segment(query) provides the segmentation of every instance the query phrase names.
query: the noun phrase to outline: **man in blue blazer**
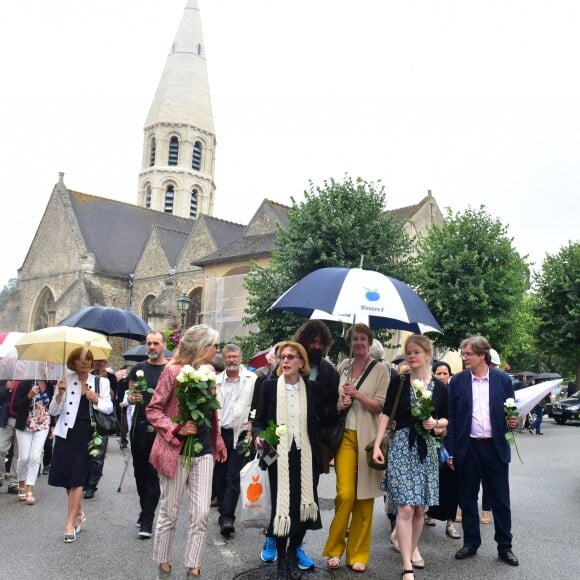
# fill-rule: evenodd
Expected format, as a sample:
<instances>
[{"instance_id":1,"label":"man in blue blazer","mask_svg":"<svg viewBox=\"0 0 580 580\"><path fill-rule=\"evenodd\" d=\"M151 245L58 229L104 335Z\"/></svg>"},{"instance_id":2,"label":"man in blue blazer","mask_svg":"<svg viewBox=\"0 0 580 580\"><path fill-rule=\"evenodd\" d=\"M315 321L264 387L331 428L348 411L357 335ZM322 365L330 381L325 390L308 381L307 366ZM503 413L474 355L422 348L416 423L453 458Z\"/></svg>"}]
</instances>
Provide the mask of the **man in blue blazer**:
<instances>
[{"instance_id":1,"label":"man in blue blazer","mask_svg":"<svg viewBox=\"0 0 580 580\"><path fill-rule=\"evenodd\" d=\"M490 345L484 337L477 336L463 340L460 347L466 370L454 375L450 383L450 411L448 433L445 444L450 455L449 466L457 470L459 491L459 504L462 510L462 523L464 534L464 546L454 555L458 560L475 556L481 543L478 507L478 495L481 480L488 491L494 518L495 534L499 557L505 562L513 566L520 565L512 550L511 515L509 488L509 464L511 456L510 447L505 435L508 429L515 429L518 425L517 417L506 418L504 407L506 399L515 397L510 377L503 371L490 367Z\"/></svg>"}]
</instances>

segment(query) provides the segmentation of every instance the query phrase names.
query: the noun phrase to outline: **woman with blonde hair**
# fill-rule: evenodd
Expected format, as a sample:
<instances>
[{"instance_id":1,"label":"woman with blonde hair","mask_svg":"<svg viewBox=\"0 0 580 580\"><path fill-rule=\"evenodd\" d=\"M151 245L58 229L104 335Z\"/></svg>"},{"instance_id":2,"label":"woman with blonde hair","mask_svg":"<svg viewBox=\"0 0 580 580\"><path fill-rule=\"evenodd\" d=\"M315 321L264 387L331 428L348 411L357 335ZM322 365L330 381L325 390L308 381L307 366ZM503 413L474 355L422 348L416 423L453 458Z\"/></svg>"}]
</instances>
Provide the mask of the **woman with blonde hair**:
<instances>
[{"instance_id":1,"label":"woman with blonde hair","mask_svg":"<svg viewBox=\"0 0 580 580\"><path fill-rule=\"evenodd\" d=\"M222 462L227 458L227 452L221 436L216 412L212 410L210 419L212 426L199 425L190 420L183 423L175 423L172 418L179 415L179 403L175 393L178 383L177 378L185 364L197 369L203 365L210 366L219 347L219 335L215 330L205 325L196 325L185 331L174 354L174 358L162 372L151 400L146 409L147 418L157 432L150 454L150 462L159 473L160 491L159 511L155 532L153 556L159 567L158 578L168 578L172 575L170 560L171 551L176 529L179 508L185 488L189 491L188 508L189 521L185 553L186 577L201 576L201 557L206 535L210 508L212 479L214 460ZM193 457L188 470L181 458L182 449L187 438L195 435L203 449Z\"/></svg>"},{"instance_id":2,"label":"woman with blonde hair","mask_svg":"<svg viewBox=\"0 0 580 580\"><path fill-rule=\"evenodd\" d=\"M85 348L77 348L69 355L66 365L70 372L58 381L56 391L50 403L49 410L50 414L58 417L54 430L54 446L48 481L49 485L67 488L68 508L64 534L64 542L69 543L76 541L77 535L85 521L85 517L81 502L82 490L91 466L91 460L88 447L92 434L90 411L90 404L99 412L110 414L113 410L108 379L99 377L99 394L95 388L96 377L91 374L94 354Z\"/></svg>"},{"instance_id":3,"label":"woman with blonde hair","mask_svg":"<svg viewBox=\"0 0 580 580\"><path fill-rule=\"evenodd\" d=\"M374 445L373 456L376 462L385 461L380 447L402 381L401 394L395 414L396 430L388 454L388 471L380 486L389 493L397 507L396 531L403 567L402 574L405 580L411 580L406 576L414 576L413 567L424 568L424 561L413 563L411 558L417 548L424 524L425 506L438 505L439 501L438 455L435 441L432 437L422 438L420 428L430 431L448 426L448 393L446 385L432 376L431 363L433 349L431 341L427 336L414 334L405 341L405 356L411 370L409 374L400 376L396 384L391 385L385 402ZM432 415L425 419L416 418L412 412L412 407L419 399L419 391L431 393L430 398L434 409Z\"/></svg>"},{"instance_id":4,"label":"woman with blonde hair","mask_svg":"<svg viewBox=\"0 0 580 580\"><path fill-rule=\"evenodd\" d=\"M374 360L369 353L373 340L373 334L369 327L357 322L346 334L346 343L351 349L353 358L344 360L338 368L340 379L339 388L338 411L346 414L345 428L340 445L335 457L336 485L335 512L323 552L323 556L327 557L327 568L334 569L340 567L342 553L346 552L346 563L356 572L364 572L369 561L374 501L376 497L384 495L379 486L383 474L369 467L366 460L365 446L374 438L390 380L390 373L385 365Z\"/></svg>"},{"instance_id":5,"label":"woman with blonde hair","mask_svg":"<svg viewBox=\"0 0 580 580\"><path fill-rule=\"evenodd\" d=\"M271 520L267 532L268 536L275 538L277 551L277 580L301 578L297 552L303 541L306 530L321 529L321 524L316 485L321 467L318 439L317 424L313 395L308 377L310 369L306 350L299 342L287 341L279 344L278 353L280 362L277 372L279 378L266 380L261 390L261 398L253 426L256 449L264 449L264 440L260 435L272 420L277 426L286 425L286 433L280 435L277 447L278 459L268 467L272 498Z\"/></svg>"}]
</instances>

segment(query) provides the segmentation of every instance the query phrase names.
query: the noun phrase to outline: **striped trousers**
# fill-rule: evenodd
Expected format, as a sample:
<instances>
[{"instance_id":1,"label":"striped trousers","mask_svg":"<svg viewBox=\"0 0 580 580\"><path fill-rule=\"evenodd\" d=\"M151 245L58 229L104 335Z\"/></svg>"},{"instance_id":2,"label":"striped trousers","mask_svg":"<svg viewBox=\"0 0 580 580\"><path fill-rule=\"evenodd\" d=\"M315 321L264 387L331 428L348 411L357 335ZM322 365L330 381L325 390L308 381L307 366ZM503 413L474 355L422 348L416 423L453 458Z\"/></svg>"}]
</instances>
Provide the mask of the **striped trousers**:
<instances>
[{"instance_id":1,"label":"striped trousers","mask_svg":"<svg viewBox=\"0 0 580 580\"><path fill-rule=\"evenodd\" d=\"M191 469L187 471L183 465L180 456L175 475L172 479L159 472L160 492L159 510L154 537L153 559L158 564L170 562L171 550L174 539L179 509L184 491L188 489L188 516L187 539L185 551L185 564L187 568L200 568L201 556L207 531L210 507L213 467L214 463L211 453L192 459Z\"/></svg>"}]
</instances>

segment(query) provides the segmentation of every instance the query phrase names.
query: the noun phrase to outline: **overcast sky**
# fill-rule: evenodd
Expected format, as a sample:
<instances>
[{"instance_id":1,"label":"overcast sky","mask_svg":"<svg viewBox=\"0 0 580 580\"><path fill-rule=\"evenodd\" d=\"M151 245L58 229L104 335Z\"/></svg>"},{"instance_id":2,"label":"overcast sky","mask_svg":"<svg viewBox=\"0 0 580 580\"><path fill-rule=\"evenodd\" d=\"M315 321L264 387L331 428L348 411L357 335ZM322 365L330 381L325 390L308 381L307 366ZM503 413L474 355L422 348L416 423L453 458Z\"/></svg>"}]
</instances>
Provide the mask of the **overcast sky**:
<instances>
[{"instance_id":1,"label":"overcast sky","mask_svg":"<svg viewBox=\"0 0 580 580\"><path fill-rule=\"evenodd\" d=\"M246 224L265 197L289 205L291 195L300 200L310 180L317 184L330 177L340 179L346 174L385 184L388 209L415 204L431 189L441 209L462 210L484 204L490 214L505 223L519 253L540 264L547 253L554 254L570 240L579 241L580 127L580 6L579 0L292 0L199 0L202 20L217 139L215 216ZM70 189L135 204L145 119L185 5L185 0L33 0L5 4L0 22L0 50L3 76L0 115L0 149L4 200L0 217L5 250L0 261L0 287L15 275L24 260L60 171Z\"/></svg>"}]
</instances>

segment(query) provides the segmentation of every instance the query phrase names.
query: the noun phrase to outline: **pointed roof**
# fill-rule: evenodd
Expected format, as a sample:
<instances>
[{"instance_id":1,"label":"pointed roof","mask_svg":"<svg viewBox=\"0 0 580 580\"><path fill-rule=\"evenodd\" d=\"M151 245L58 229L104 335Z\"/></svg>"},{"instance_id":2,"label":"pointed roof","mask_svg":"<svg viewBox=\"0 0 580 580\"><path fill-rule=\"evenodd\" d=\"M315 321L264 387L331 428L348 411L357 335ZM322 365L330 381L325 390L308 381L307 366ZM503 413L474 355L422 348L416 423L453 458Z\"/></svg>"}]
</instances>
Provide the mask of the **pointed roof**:
<instances>
[{"instance_id":1,"label":"pointed roof","mask_svg":"<svg viewBox=\"0 0 580 580\"><path fill-rule=\"evenodd\" d=\"M165 122L182 123L196 127L211 134L215 133L214 128L202 30L199 9L197 0L187 0L183 16L169 54L154 98L147 117L145 127Z\"/></svg>"},{"instance_id":2,"label":"pointed roof","mask_svg":"<svg viewBox=\"0 0 580 580\"><path fill-rule=\"evenodd\" d=\"M181 250L195 223L193 220L179 217L117 201L94 196L61 188L61 193L69 198L71 207L74 212L87 249L95 258L95 270L100 273L118 276L126 276L134 271L154 227L163 228L160 238L169 260ZM182 244L181 248L177 249L180 240Z\"/></svg>"},{"instance_id":3,"label":"pointed roof","mask_svg":"<svg viewBox=\"0 0 580 580\"><path fill-rule=\"evenodd\" d=\"M434 198L432 195L431 190L429 190L428 195L424 197L421 201L416 204L404 207L391 210L386 210L384 214L388 215L396 220L401 221L407 221L411 220L426 203L431 202L431 203L435 202Z\"/></svg>"}]
</instances>

